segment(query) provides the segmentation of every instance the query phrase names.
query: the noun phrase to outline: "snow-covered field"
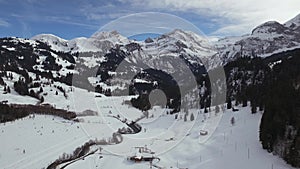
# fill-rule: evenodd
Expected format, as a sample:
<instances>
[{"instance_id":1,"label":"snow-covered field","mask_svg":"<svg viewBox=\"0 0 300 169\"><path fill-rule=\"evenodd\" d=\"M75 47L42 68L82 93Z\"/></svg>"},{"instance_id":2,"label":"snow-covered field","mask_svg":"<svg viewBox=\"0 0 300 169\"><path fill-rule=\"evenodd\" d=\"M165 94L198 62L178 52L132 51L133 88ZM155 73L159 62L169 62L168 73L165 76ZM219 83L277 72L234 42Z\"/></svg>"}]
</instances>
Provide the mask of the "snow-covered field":
<instances>
[{"instance_id":1,"label":"snow-covered field","mask_svg":"<svg viewBox=\"0 0 300 169\"><path fill-rule=\"evenodd\" d=\"M259 126L261 113L251 114L249 108L241 108L237 113L230 110L215 115L214 110L204 118L203 110L191 109L185 123L183 112L179 113L176 120L174 115L167 115L167 110L156 106L148 112L150 118L141 118L145 115L139 110L123 103L131 99L127 96L121 97L109 97L82 89L68 86L58 81L49 86L47 79L40 79L43 85L43 90L44 104L50 104L54 107L77 112L79 122L68 121L58 117L43 115L32 115L28 117L0 125L0 168L9 169L40 169L46 167L64 154L70 154L78 147L90 140L111 138L112 134L120 128L129 127L121 121L131 122L139 119L138 124L142 125L142 131L136 134L122 135L124 140L119 144L101 146L101 153L98 146L93 146L90 150L97 150L96 153L70 164L66 168L70 169L95 168L111 168L138 169L151 167L149 162L134 163L126 159L134 155L148 157L154 156L161 159L153 162L153 167L170 168L177 168L234 169L239 168L248 169L286 169L291 168L284 161L262 149L258 137ZM13 72L14 79L3 79L10 88L12 92L0 95L0 101L7 100L9 104L38 104L38 100L31 97L18 95L14 90L13 83L20 77ZM139 153L137 147L146 147L156 154ZM87 111L96 112L96 115L85 116L81 113ZM56 85L65 89L67 97L55 87ZM207 136L200 136L199 130L209 131ZM232 126L230 121L233 116L236 123ZM190 119L192 113L195 118L192 122ZM32 88L37 92L39 88Z\"/></svg>"},{"instance_id":2,"label":"snow-covered field","mask_svg":"<svg viewBox=\"0 0 300 169\"><path fill-rule=\"evenodd\" d=\"M251 114L249 108L240 108L239 112L226 111L217 115L212 112L209 118L203 121L204 117L200 110L190 110L189 114L193 113L195 116L195 121L190 121L189 117L186 123L179 115L176 121L173 115L166 115L165 111L157 106L148 113L154 118L145 118L137 122L144 128L139 134L123 135L123 140L120 144L101 146L102 150L81 160L77 161L65 167L69 169L96 168L114 168L133 169L150 168L150 162L135 163L127 160L127 157L131 155L140 155L135 147L146 147L156 153L152 155L160 158L160 161L154 161L153 165L157 167L166 168L189 168L197 169L201 168L210 169L217 169L221 168L226 169L269 169L286 169L290 168L284 161L262 149L258 139L259 124L261 113ZM90 106L92 110L95 102L97 110L99 116L79 116L81 122L77 123L71 122L57 117L41 115L32 116L12 122L0 124L0 168L9 169L36 169L45 168L52 162L64 153L70 154L78 147L91 139L109 138L118 128L127 127L122 122L111 116L119 116L120 119L135 120L143 114L138 110L122 103L128 97L107 97L93 98L94 104L84 103L76 105L78 109L84 109ZM207 130L210 137L198 135L201 129ZM233 116L236 123L232 126L230 121ZM99 148L99 146L94 146L93 149Z\"/></svg>"}]
</instances>

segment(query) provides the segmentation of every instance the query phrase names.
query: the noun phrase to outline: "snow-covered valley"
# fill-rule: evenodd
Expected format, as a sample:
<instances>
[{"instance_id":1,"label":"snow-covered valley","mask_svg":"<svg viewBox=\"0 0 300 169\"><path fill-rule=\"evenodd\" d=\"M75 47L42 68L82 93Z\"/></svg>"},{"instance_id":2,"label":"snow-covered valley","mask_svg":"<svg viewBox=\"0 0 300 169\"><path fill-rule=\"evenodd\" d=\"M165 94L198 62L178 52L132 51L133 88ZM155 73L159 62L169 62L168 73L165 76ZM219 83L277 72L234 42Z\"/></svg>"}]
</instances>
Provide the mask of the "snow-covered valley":
<instances>
[{"instance_id":1,"label":"snow-covered valley","mask_svg":"<svg viewBox=\"0 0 300 169\"><path fill-rule=\"evenodd\" d=\"M270 168L286 169L291 168L282 160L263 150L258 140L258 131L261 113L251 114L249 107L243 108L239 107L240 111L234 112L227 110L216 115L212 112L210 117L203 121L203 113L201 110L195 121L184 122L183 118L174 121L174 115L167 115L163 113L156 121L148 123L149 119L140 120L140 123L145 130L138 134L132 136L124 135L123 142L116 145L96 146L92 147L93 150L97 149L96 153L73 163L67 167L72 169L91 168L110 168L111 165L115 168L126 168L130 169L139 168L150 168L150 162L145 162L135 163L126 159L128 156L139 155L138 151L135 147L146 147L156 153L147 156L156 156L161 160L153 163L153 165L163 168L190 168L194 169L203 168L211 169L222 168L226 169L239 168L251 169L254 167L258 169L266 169ZM117 115L119 113L111 107L110 103L103 98L95 100L102 106L99 110L102 116L90 116L80 117L84 121L77 123L71 122L56 117L45 115L39 115L31 116L12 122L5 123L0 125L1 146L0 163L1 168L9 169L12 168L30 168L35 169L45 168L57 158L61 156L65 153L69 154L77 147L90 139L98 138L99 139L111 136L117 127L123 127L121 122L109 116L108 110ZM113 107L121 110L124 115L134 118L140 113L133 108L128 108L120 106ZM205 142L199 132L202 129L209 131L209 137ZM160 113L161 109L156 107L156 111L151 111L152 114ZM230 120L233 116L236 122L232 125ZM184 128L189 128L192 126L191 130L187 132ZM195 115L200 110L194 110ZM177 139L183 139L179 142ZM214 123L218 123L216 127Z\"/></svg>"}]
</instances>

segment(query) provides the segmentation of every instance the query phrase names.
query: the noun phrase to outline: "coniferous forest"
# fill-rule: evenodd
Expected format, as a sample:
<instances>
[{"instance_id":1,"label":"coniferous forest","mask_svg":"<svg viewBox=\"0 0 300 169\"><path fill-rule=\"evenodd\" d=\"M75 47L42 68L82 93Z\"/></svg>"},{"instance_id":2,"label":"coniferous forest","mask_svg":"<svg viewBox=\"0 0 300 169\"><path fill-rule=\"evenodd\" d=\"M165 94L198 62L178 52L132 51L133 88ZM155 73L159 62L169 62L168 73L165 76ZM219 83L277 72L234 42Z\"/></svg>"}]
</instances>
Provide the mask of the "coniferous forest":
<instances>
[{"instance_id":1,"label":"coniferous forest","mask_svg":"<svg viewBox=\"0 0 300 169\"><path fill-rule=\"evenodd\" d=\"M227 64L225 68L226 69L228 88L228 100L235 100L237 106L239 104L245 106L250 103L251 109L251 113L256 113L261 112L263 114L260 126L260 132L259 134L262 147L269 152L280 156L288 163L295 167L299 167L300 165L300 110L300 93L299 89L300 85L300 49L291 51L280 53L267 58L257 58L243 57Z\"/></svg>"}]
</instances>

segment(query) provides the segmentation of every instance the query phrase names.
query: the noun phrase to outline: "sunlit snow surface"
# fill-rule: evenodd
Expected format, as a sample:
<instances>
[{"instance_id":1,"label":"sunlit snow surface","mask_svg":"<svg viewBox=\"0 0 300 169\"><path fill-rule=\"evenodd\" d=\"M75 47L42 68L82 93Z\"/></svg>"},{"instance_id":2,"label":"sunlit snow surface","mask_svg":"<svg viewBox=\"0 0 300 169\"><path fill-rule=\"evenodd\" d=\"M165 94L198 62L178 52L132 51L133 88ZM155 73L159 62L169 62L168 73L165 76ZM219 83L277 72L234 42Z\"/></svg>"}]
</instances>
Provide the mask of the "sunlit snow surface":
<instances>
[{"instance_id":1,"label":"sunlit snow surface","mask_svg":"<svg viewBox=\"0 0 300 169\"><path fill-rule=\"evenodd\" d=\"M210 169L237 169L241 168L246 169L267 169L273 167L277 169L284 169L291 168L284 161L262 149L258 139L259 124L262 113L251 114L249 108L241 108L237 113L230 110L220 113L216 116L212 111L209 117L205 121L202 113L197 110L191 110L197 118L195 124L188 119L187 123L182 119L175 120L174 115L166 115L165 111L157 107L148 112L155 117L139 121L143 128L141 133L133 135L123 135L124 139L122 143L115 145L102 146L102 153L98 152L74 163L65 168L69 169L108 168L138 169L151 167L148 162L134 163L127 160L127 156L136 154L134 147L145 146L158 154L153 154L161 159L159 162L154 162L154 165L165 168L192 168L197 169L201 168ZM76 123L70 122L57 117L41 115L35 115L35 119L27 117L18 121L0 124L0 145L1 149L0 156L0 168L11 169L29 169L39 169L47 166L64 153L69 154L90 139L99 138L108 138L117 128L126 127L123 123L110 116L117 115L130 119L135 119L141 116L140 111L122 103L126 97L102 97L94 99L99 115L100 116L87 116L79 117L84 122ZM198 132L202 129L208 130L210 137L200 136ZM231 125L230 120L233 116L237 120L234 126ZM215 131L209 128L217 123L219 124ZM182 138L184 139L174 146L174 141ZM187 132L191 126L193 125L192 131ZM81 106L88 106L86 102ZM94 149L99 148L95 145ZM165 138L174 138L172 140Z\"/></svg>"},{"instance_id":2,"label":"sunlit snow surface","mask_svg":"<svg viewBox=\"0 0 300 169\"><path fill-rule=\"evenodd\" d=\"M258 137L259 126L261 113L252 115L249 108L240 108L239 112L233 112L229 110L216 116L213 107L211 114L204 120L203 110L189 109L189 114L193 113L197 120L191 122L189 116L186 123L181 112L175 121L175 115L167 115L165 110L159 107L155 107L149 111L149 115L155 117L142 119L138 122L143 128L140 133L131 135L123 135L124 140L121 144L103 146L102 155L98 150L95 154L73 163L66 168L80 169L97 168L115 168L134 169L149 168L150 163L133 163L127 160L128 156L135 155L138 151L133 147L141 147L145 146L155 152L154 156L160 157L161 161L155 163L158 167L173 168L178 168L233 169L239 168L248 169L266 169L270 168L283 169L291 168L284 161L262 149ZM57 108L68 109L79 114L86 110L98 111L98 116L79 116L80 123L76 123L52 116L36 115L34 119L29 117L0 125L0 169L38 169L45 168L64 153L71 154L75 149L91 139L96 139L108 138L120 128L127 127L124 123L111 116L118 116L122 119L135 120L142 116L142 112L122 102L131 99L127 96L121 97L107 97L86 90L68 86L56 81L52 86L46 85L43 93L47 93L44 103L53 105ZM13 73L14 79L10 80L4 78L4 80L11 89L11 93L0 95L0 100L8 100L8 103L27 104L37 104L39 100L18 95L13 88L13 82L18 79L19 75ZM66 89L67 98L60 92L56 95L57 90L54 85L60 86ZM199 130L208 130L208 136L200 136ZM230 125L230 120L234 115L236 122L234 126ZM96 150L100 146L95 146L91 148ZM48 80L41 78L41 82ZM34 88L35 92L40 88ZM3 87L0 88L3 92Z\"/></svg>"}]
</instances>

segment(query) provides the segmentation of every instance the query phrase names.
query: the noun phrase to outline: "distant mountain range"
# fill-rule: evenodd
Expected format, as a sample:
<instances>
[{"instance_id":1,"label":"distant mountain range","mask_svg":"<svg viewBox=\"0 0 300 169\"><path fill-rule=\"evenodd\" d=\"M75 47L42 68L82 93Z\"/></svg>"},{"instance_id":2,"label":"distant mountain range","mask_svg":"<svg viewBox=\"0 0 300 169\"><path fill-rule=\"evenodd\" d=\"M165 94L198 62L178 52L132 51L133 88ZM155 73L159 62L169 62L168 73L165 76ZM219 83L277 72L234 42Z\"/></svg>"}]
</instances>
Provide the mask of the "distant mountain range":
<instances>
[{"instance_id":1,"label":"distant mountain range","mask_svg":"<svg viewBox=\"0 0 300 169\"><path fill-rule=\"evenodd\" d=\"M251 34L238 37L229 37L219 40L216 44L220 57L222 58L223 64L227 62L227 60L232 60L238 57L243 56L252 56L265 57L270 56L273 54L292 49L299 48L300 42L300 14L294 18L284 24L281 24L275 21L270 21L262 24L258 26L252 30Z\"/></svg>"},{"instance_id":2,"label":"distant mountain range","mask_svg":"<svg viewBox=\"0 0 300 169\"><path fill-rule=\"evenodd\" d=\"M267 57L280 52L300 48L300 14L284 24L272 21L261 24L252 30L251 34L237 37L229 37L223 38L215 42L211 42L206 38L192 32L177 29L153 39L149 38L144 41L139 41L131 40L121 35L117 31L105 32L98 32L88 38L82 37L70 40L66 40L50 34L41 34L28 39L17 38L13 37L0 39L1 63L1 70L7 70L21 72L22 69L32 73L49 77L67 84L71 84L73 75L83 77L85 82L81 82L76 85L80 86L84 86L91 89L100 86L102 91L110 90L108 91L121 90L133 83L132 79L126 79L126 75L133 74L138 74L145 67L157 69L161 70L170 74L178 74L182 80L176 83L183 84L186 82L185 74L180 74L187 66L195 76L201 78L206 71L227 63L241 57ZM125 66L123 70L117 70L118 66L121 62ZM152 83L156 83L154 79L145 79ZM178 64L178 59L187 65ZM123 75L113 79L111 78L115 75Z\"/></svg>"},{"instance_id":3,"label":"distant mountain range","mask_svg":"<svg viewBox=\"0 0 300 169\"><path fill-rule=\"evenodd\" d=\"M191 61L198 61L199 59L209 68L222 64L223 65L228 61L241 56L256 56L265 57L280 52L300 47L300 14L294 18L283 24L281 24L275 21L269 21L258 26L252 30L251 34L234 37L226 37L221 39L216 42L210 42L206 39L190 31L176 30L166 34L154 39L147 39L143 42L139 41L130 40L115 31L109 32L97 32L89 38L78 38L70 40L66 40L50 34L45 34L37 35L31 38L33 40L38 40L47 43L53 50L67 52L101 52L105 53L117 45L126 45L132 43L138 44L142 50L142 55L149 56L158 55L162 57L168 53L178 55L182 54L190 57ZM133 56L138 59L140 56Z\"/></svg>"}]
</instances>

